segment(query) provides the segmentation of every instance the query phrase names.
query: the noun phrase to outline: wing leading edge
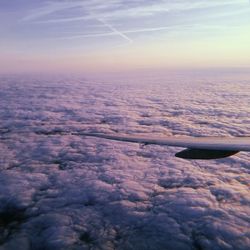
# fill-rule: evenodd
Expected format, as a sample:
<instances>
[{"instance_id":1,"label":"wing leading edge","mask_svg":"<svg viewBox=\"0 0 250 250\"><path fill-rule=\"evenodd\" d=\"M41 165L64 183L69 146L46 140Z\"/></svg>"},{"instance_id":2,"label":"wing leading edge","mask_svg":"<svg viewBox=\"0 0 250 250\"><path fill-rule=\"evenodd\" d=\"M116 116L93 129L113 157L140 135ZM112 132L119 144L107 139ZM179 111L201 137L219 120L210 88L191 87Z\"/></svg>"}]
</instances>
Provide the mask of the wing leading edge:
<instances>
[{"instance_id":1,"label":"wing leading edge","mask_svg":"<svg viewBox=\"0 0 250 250\"><path fill-rule=\"evenodd\" d=\"M250 151L250 137L237 137L233 138L221 137L155 137L139 135L119 135L96 133L76 133L80 135L101 138L118 141L135 143L146 144L161 145L187 148L174 156L181 158L188 159L215 159L227 157L235 154L241 151Z\"/></svg>"}]
</instances>

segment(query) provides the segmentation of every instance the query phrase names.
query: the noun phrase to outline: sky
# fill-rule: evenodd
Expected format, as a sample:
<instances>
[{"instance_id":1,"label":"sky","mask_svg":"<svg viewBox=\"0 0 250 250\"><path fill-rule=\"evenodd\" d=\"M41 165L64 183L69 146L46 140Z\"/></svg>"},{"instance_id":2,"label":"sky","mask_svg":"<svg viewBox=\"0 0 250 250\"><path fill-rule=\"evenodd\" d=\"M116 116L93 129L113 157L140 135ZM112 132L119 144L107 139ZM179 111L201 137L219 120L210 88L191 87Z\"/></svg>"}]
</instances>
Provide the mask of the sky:
<instances>
[{"instance_id":1,"label":"sky","mask_svg":"<svg viewBox=\"0 0 250 250\"><path fill-rule=\"evenodd\" d=\"M0 0L0 30L1 34L0 41L0 73L13 72L90 72L94 73L143 69L165 69L226 67L250 67L250 4L248 0L178 0L174 1L166 0L159 1L147 0L110 0L106 1L98 0L53 0L49 1L27 0Z\"/></svg>"}]
</instances>

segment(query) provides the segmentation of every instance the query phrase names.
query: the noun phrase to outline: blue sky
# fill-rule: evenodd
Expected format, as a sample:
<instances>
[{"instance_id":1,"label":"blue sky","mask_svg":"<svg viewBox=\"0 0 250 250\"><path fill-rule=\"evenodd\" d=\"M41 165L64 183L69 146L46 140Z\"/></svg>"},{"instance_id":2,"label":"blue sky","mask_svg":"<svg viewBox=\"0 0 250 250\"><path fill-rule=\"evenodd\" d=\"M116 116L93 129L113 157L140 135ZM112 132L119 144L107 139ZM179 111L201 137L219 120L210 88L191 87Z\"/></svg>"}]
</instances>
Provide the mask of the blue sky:
<instances>
[{"instance_id":1,"label":"blue sky","mask_svg":"<svg viewBox=\"0 0 250 250\"><path fill-rule=\"evenodd\" d=\"M248 47L250 28L250 5L248 0L201 0L153 1L149 0L133 1L111 0L107 1L95 0L88 1L82 0L62 1L0 0L0 29L2 36L0 40L0 51L5 62L0 64L3 70L37 70L48 65L50 69L87 69L105 66L109 68L128 68L131 62L131 67L187 67L187 62L191 62L193 67L199 64L209 67L216 58L211 56L212 52L217 55L221 52L222 56L218 58L220 66L248 66L247 54L250 62L250 51ZM200 58L192 55L200 53ZM226 56L231 51L230 57Z\"/></svg>"}]
</instances>

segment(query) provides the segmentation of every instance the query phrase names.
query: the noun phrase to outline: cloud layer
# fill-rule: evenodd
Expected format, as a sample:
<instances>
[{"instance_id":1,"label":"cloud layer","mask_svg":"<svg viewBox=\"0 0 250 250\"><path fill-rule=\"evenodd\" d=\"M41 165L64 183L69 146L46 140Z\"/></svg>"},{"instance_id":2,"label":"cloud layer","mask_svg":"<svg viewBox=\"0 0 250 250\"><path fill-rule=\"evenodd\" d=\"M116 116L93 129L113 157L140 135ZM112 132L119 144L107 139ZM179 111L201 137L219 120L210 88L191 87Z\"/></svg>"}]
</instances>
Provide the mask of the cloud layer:
<instances>
[{"instance_id":1,"label":"cloud layer","mask_svg":"<svg viewBox=\"0 0 250 250\"><path fill-rule=\"evenodd\" d=\"M143 146L100 139L68 135L68 131L82 131L136 133L165 135L190 135L194 136L209 135L241 136L250 134L249 86L245 80L231 81L201 78L177 76L173 77L150 77L134 79L101 81L90 81L79 78L45 78L11 77L5 76L0 79L0 168L0 249L42 249L198 249L248 249L250 245L250 223L249 168L250 156L246 152L228 159L212 161L187 161L174 158L175 149L157 146Z\"/></svg>"}]
</instances>

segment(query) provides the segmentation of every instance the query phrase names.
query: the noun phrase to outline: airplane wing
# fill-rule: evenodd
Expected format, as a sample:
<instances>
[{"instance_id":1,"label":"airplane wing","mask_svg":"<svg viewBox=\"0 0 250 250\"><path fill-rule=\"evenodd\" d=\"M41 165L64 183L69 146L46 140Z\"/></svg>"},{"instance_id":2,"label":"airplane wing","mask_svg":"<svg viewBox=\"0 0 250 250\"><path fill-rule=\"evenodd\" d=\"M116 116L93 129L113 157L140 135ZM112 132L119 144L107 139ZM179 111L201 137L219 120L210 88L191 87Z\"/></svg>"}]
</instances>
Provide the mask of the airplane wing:
<instances>
[{"instance_id":1,"label":"airplane wing","mask_svg":"<svg viewBox=\"0 0 250 250\"><path fill-rule=\"evenodd\" d=\"M118 141L135 143L161 145L186 148L184 151L178 152L175 156L180 158L187 159L215 159L227 157L235 154L241 151L250 151L250 137L236 137L232 138L224 137L162 137L158 137L138 135L117 135L113 134L91 133L76 133L79 135L101 138Z\"/></svg>"}]
</instances>

